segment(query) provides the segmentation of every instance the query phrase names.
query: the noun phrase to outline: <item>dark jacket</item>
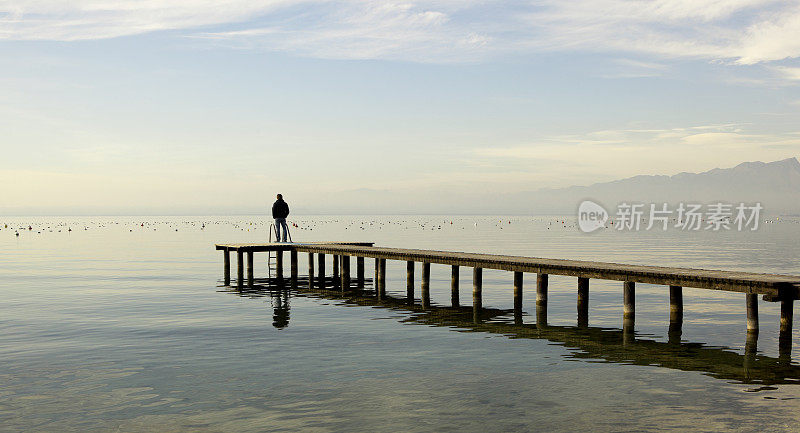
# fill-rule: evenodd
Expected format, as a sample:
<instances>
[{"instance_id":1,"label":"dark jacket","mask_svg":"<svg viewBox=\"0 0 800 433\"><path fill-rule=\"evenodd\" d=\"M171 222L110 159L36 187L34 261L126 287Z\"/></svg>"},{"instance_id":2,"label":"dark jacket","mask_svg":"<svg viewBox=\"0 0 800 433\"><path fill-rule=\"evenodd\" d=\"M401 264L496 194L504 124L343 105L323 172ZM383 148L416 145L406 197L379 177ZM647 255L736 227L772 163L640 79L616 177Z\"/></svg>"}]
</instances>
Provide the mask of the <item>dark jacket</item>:
<instances>
[{"instance_id":1,"label":"dark jacket","mask_svg":"<svg viewBox=\"0 0 800 433\"><path fill-rule=\"evenodd\" d=\"M289 214L289 208L287 203L284 200L280 199L276 200L272 207L272 214L273 218L286 218Z\"/></svg>"}]
</instances>

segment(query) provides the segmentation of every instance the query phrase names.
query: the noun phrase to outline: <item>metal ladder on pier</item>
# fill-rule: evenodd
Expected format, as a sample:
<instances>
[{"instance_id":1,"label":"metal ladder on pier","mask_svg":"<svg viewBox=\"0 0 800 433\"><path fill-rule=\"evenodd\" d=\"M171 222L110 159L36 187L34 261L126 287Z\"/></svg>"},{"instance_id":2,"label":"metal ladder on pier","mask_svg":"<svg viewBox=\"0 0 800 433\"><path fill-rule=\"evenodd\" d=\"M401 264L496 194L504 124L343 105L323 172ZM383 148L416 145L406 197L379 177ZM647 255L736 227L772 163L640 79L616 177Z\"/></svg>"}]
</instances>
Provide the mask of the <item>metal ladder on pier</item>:
<instances>
[{"instance_id":1,"label":"metal ladder on pier","mask_svg":"<svg viewBox=\"0 0 800 433\"><path fill-rule=\"evenodd\" d=\"M268 275L271 279L272 263L273 259L276 260L276 267L277 265L277 251L275 256L273 256L273 251L268 251ZM272 236L274 232L276 239L276 242L279 237L278 228L274 223L271 222L269 232L269 242L273 243ZM286 227L287 231L286 231L288 238L288 242L293 242L292 239L291 232L287 223Z\"/></svg>"}]
</instances>

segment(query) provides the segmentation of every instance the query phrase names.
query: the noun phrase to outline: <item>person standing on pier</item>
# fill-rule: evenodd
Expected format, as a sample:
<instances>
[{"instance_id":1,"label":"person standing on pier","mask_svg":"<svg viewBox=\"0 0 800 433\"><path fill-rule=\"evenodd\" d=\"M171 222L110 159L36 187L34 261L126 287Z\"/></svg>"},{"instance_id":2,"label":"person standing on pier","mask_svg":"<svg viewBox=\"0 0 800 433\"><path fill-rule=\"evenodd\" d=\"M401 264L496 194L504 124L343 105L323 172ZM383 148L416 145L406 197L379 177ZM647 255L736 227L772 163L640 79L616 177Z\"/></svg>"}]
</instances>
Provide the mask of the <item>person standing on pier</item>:
<instances>
[{"instance_id":1,"label":"person standing on pier","mask_svg":"<svg viewBox=\"0 0 800 433\"><path fill-rule=\"evenodd\" d=\"M283 199L282 194L277 194L277 198L272 207L272 213L275 223L275 230L277 242L288 242L288 227L286 222L286 218L289 214L289 208L287 203ZM282 228L283 235L282 239L280 233Z\"/></svg>"}]
</instances>

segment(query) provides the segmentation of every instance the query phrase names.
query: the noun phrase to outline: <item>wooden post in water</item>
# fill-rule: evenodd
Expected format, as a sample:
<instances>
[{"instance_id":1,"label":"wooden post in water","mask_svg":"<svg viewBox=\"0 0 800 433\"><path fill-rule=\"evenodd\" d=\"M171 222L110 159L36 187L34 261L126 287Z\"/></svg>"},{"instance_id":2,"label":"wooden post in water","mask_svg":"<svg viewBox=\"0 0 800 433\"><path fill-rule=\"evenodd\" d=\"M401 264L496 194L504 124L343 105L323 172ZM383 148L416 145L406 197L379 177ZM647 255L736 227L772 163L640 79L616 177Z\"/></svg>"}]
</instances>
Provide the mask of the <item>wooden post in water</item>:
<instances>
[{"instance_id":1,"label":"wooden post in water","mask_svg":"<svg viewBox=\"0 0 800 433\"><path fill-rule=\"evenodd\" d=\"M244 274L244 259L243 255L244 253L241 249L237 249L237 286L240 290L243 286Z\"/></svg>"},{"instance_id":2,"label":"wooden post in water","mask_svg":"<svg viewBox=\"0 0 800 433\"><path fill-rule=\"evenodd\" d=\"M279 280L283 278L283 251L281 250L277 250L276 253L276 276Z\"/></svg>"},{"instance_id":3,"label":"wooden post in water","mask_svg":"<svg viewBox=\"0 0 800 433\"><path fill-rule=\"evenodd\" d=\"M339 284L340 274L339 266L340 262L340 256L338 255L332 255L332 275L333 285L335 286Z\"/></svg>"},{"instance_id":4,"label":"wooden post in water","mask_svg":"<svg viewBox=\"0 0 800 433\"><path fill-rule=\"evenodd\" d=\"M297 286L298 272L298 256L296 250L292 249L290 252L290 262L291 273L290 275L292 288Z\"/></svg>"},{"instance_id":5,"label":"wooden post in water","mask_svg":"<svg viewBox=\"0 0 800 433\"><path fill-rule=\"evenodd\" d=\"M682 335L683 311L683 305L682 286L669 285L670 297L670 321L668 333L668 342L675 343L679 343Z\"/></svg>"},{"instance_id":6,"label":"wooden post in water","mask_svg":"<svg viewBox=\"0 0 800 433\"><path fill-rule=\"evenodd\" d=\"M229 248L225 248L223 251L224 259L224 285L229 287L230 283L230 252Z\"/></svg>"},{"instance_id":7,"label":"wooden post in water","mask_svg":"<svg viewBox=\"0 0 800 433\"><path fill-rule=\"evenodd\" d=\"M513 275L513 280L514 290L513 294L514 298L514 316L515 324L522 324L522 316L523 294L523 272L515 271Z\"/></svg>"},{"instance_id":8,"label":"wooden post in water","mask_svg":"<svg viewBox=\"0 0 800 433\"><path fill-rule=\"evenodd\" d=\"M481 319L482 301L482 268L476 267L473 270L473 319L474 323L480 323Z\"/></svg>"},{"instance_id":9,"label":"wooden post in water","mask_svg":"<svg viewBox=\"0 0 800 433\"><path fill-rule=\"evenodd\" d=\"M779 335L779 358L784 359L788 359L789 363L791 360L793 309L793 297L784 294L781 304L780 330Z\"/></svg>"},{"instance_id":10,"label":"wooden post in water","mask_svg":"<svg viewBox=\"0 0 800 433\"><path fill-rule=\"evenodd\" d=\"M254 255L253 251L247 251L247 271L248 287L253 287L254 283Z\"/></svg>"},{"instance_id":11,"label":"wooden post in water","mask_svg":"<svg viewBox=\"0 0 800 433\"><path fill-rule=\"evenodd\" d=\"M376 258L375 257L374 262L375 267L374 272L373 284L376 294L376 296L379 300L382 299L382 295L380 291L379 285L380 265L380 259Z\"/></svg>"},{"instance_id":12,"label":"wooden post in water","mask_svg":"<svg viewBox=\"0 0 800 433\"><path fill-rule=\"evenodd\" d=\"M318 285L321 289L325 289L325 254L321 253L318 253L318 271L317 269L318 277Z\"/></svg>"},{"instance_id":13,"label":"wooden post in water","mask_svg":"<svg viewBox=\"0 0 800 433\"><path fill-rule=\"evenodd\" d=\"M746 294L747 323L747 332L757 334L759 331L758 304L758 299L757 294Z\"/></svg>"},{"instance_id":14,"label":"wooden post in water","mask_svg":"<svg viewBox=\"0 0 800 433\"><path fill-rule=\"evenodd\" d=\"M350 256L346 255L341 255L341 288L342 292L350 290Z\"/></svg>"},{"instance_id":15,"label":"wooden post in water","mask_svg":"<svg viewBox=\"0 0 800 433\"><path fill-rule=\"evenodd\" d=\"M577 321L578 327L588 327L589 305L589 278L579 277L577 284L578 293L577 298L577 315L578 319Z\"/></svg>"},{"instance_id":16,"label":"wooden post in water","mask_svg":"<svg viewBox=\"0 0 800 433\"><path fill-rule=\"evenodd\" d=\"M414 283L414 269L415 265L414 261L407 261L407 303L414 303L414 290L415 292Z\"/></svg>"},{"instance_id":17,"label":"wooden post in water","mask_svg":"<svg viewBox=\"0 0 800 433\"><path fill-rule=\"evenodd\" d=\"M380 259L379 264L379 274L378 283L379 291L381 299L385 297L386 293L386 259Z\"/></svg>"},{"instance_id":18,"label":"wooden post in water","mask_svg":"<svg viewBox=\"0 0 800 433\"><path fill-rule=\"evenodd\" d=\"M422 306L424 308L429 308L430 304L430 263L426 262L422 262L421 292Z\"/></svg>"},{"instance_id":19,"label":"wooden post in water","mask_svg":"<svg viewBox=\"0 0 800 433\"><path fill-rule=\"evenodd\" d=\"M314 277L315 273L314 260L314 253L309 252L308 255L308 285L309 289L313 289L314 285Z\"/></svg>"},{"instance_id":20,"label":"wooden post in water","mask_svg":"<svg viewBox=\"0 0 800 433\"><path fill-rule=\"evenodd\" d=\"M634 334L635 324L635 282L629 281L625 281L623 284L623 346L635 342Z\"/></svg>"},{"instance_id":21,"label":"wooden post in water","mask_svg":"<svg viewBox=\"0 0 800 433\"><path fill-rule=\"evenodd\" d=\"M459 299L459 285L460 269L458 265L452 265L451 270L451 303L452 307L459 307L460 304Z\"/></svg>"},{"instance_id":22,"label":"wooden post in water","mask_svg":"<svg viewBox=\"0 0 800 433\"><path fill-rule=\"evenodd\" d=\"M357 288L364 288L365 284L365 261L364 257L356 257L357 277Z\"/></svg>"},{"instance_id":23,"label":"wooden post in water","mask_svg":"<svg viewBox=\"0 0 800 433\"><path fill-rule=\"evenodd\" d=\"M547 314L548 292L548 274L539 273L537 276L537 290L536 301L537 327L547 327Z\"/></svg>"}]
</instances>

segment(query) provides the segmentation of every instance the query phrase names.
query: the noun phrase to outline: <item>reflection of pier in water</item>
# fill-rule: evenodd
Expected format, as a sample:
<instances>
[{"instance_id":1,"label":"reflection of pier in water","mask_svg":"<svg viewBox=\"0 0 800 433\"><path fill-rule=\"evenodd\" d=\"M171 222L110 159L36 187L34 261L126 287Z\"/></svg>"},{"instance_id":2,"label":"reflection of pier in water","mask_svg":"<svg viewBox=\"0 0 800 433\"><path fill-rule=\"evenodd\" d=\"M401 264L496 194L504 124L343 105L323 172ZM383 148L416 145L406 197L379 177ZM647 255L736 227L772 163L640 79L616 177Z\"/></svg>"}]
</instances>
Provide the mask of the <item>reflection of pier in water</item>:
<instances>
[{"instance_id":1,"label":"reflection of pier in water","mask_svg":"<svg viewBox=\"0 0 800 433\"><path fill-rule=\"evenodd\" d=\"M681 342L681 318L673 316L666 343L636 336L632 323L626 323L623 329L591 327L579 316L576 326L551 326L539 316L536 324L523 323L521 314L513 309L484 308L479 322L475 322L472 307L452 306L448 307L416 303L405 297L399 298L384 294L379 298L374 290L354 288L344 296L335 283L335 279L326 279L323 290L317 286L309 288L308 279L301 277L291 289L286 280L275 278L257 279L252 287L231 291L245 297L271 297L274 310L274 318L283 317L282 327L275 318L272 325L282 328L288 325L289 295L334 300L350 305L387 308L407 315L399 321L405 324L445 327L461 332L482 332L503 335L509 338L542 339L563 345L571 358L613 363L654 366L686 371L697 371L716 378L765 385L800 383L800 367L791 363L791 345L782 340L778 358L757 354L757 334L746 333L745 354L741 355L733 349L721 347L710 347L694 342Z\"/></svg>"}]
</instances>

